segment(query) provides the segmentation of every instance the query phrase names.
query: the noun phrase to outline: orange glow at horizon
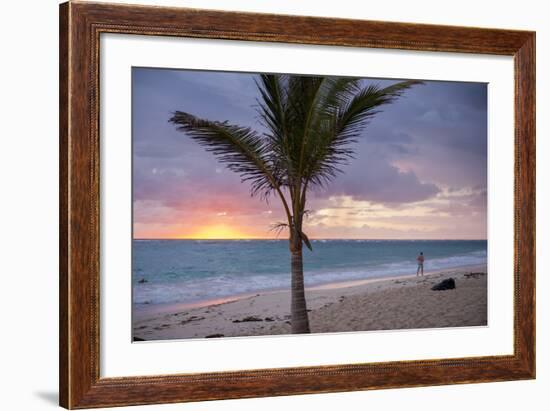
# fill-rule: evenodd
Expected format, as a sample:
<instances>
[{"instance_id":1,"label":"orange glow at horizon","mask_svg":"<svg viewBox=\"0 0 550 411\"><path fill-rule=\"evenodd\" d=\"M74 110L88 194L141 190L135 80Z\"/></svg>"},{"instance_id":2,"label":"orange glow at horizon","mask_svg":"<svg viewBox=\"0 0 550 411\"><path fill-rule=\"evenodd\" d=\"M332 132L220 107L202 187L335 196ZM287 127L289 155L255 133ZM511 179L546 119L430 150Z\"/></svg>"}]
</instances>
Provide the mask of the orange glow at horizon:
<instances>
[{"instance_id":1,"label":"orange glow at horizon","mask_svg":"<svg viewBox=\"0 0 550 411\"><path fill-rule=\"evenodd\" d=\"M457 201L461 204L480 193L471 190L462 192L444 190L435 197L409 204L396 206L355 199L345 195L334 196L324 199L312 199L311 204L313 211L305 223L304 229L310 239L482 239L486 238L486 216L483 212L466 214L464 217L455 215L449 209L449 205ZM149 223L134 223L134 239L238 240L275 239L289 238L287 229L278 232L271 229L274 223L285 219L280 210L250 199L233 199L228 197L223 199L223 205L195 204L182 210L170 211L164 221L157 223L153 220ZM167 209L150 207L152 217L161 216ZM141 211L138 203L137 212Z\"/></svg>"},{"instance_id":2,"label":"orange glow at horizon","mask_svg":"<svg viewBox=\"0 0 550 411\"><path fill-rule=\"evenodd\" d=\"M177 235L177 238L182 239L253 239L259 237L242 231L235 227L225 224L214 224L201 227L195 231L190 234L186 235Z\"/></svg>"}]
</instances>

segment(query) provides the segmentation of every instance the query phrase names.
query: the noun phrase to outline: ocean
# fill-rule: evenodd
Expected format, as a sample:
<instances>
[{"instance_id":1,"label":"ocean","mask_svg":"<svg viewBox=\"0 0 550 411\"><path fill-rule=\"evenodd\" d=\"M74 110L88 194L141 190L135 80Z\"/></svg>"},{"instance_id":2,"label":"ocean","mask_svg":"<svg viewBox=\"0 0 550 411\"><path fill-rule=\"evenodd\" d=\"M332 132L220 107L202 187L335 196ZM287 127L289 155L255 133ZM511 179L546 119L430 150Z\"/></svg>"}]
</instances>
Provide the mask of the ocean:
<instances>
[{"instance_id":1,"label":"ocean","mask_svg":"<svg viewBox=\"0 0 550 411\"><path fill-rule=\"evenodd\" d=\"M275 240L133 240L132 267L133 302L136 309L168 304L196 304L217 299L269 290L288 289L290 285L290 256L287 239ZM416 256L423 250L426 260L424 266L425 272L487 263L487 240L312 240L313 251L304 248L304 274L306 286L311 286L379 277L416 274Z\"/></svg>"}]
</instances>

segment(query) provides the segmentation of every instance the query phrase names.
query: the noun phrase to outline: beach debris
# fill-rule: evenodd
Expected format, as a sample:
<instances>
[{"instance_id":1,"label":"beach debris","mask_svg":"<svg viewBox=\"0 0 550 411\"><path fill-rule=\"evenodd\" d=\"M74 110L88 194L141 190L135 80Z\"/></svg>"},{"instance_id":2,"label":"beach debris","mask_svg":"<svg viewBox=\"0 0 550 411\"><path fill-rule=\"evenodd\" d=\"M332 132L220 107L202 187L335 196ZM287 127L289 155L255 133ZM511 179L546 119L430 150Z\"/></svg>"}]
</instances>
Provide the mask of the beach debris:
<instances>
[{"instance_id":1,"label":"beach debris","mask_svg":"<svg viewBox=\"0 0 550 411\"><path fill-rule=\"evenodd\" d=\"M455 280L452 278L448 278L434 285L431 289L432 290L436 290L436 291L440 290L444 290L455 289L456 287Z\"/></svg>"},{"instance_id":2,"label":"beach debris","mask_svg":"<svg viewBox=\"0 0 550 411\"><path fill-rule=\"evenodd\" d=\"M203 338L217 338L224 337L224 334L216 333L214 334L208 335Z\"/></svg>"},{"instance_id":3,"label":"beach debris","mask_svg":"<svg viewBox=\"0 0 550 411\"><path fill-rule=\"evenodd\" d=\"M478 277L483 276L487 274L483 272L471 272L469 273L464 273L464 277L469 278L480 278Z\"/></svg>"},{"instance_id":4,"label":"beach debris","mask_svg":"<svg viewBox=\"0 0 550 411\"><path fill-rule=\"evenodd\" d=\"M180 324L184 325L190 322L203 320L204 318L205 317L192 316L188 318L181 321Z\"/></svg>"},{"instance_id":5,"label":"beach debris","mask_svg":"<svg viewBox=\"0 0 550 411\"><path fill-rule=\"evenodd\" d=\"M245 317L240 320L239 319L231 321L234 323L249 322L255 322L264 321L263 319L255 316L249 316Z\"/></svg>"},{"instance_id":6,"label":"beach debris","mask_svg":"<svg viewBox=\"0 0 550 411\"><path fill-rule=\"evenodd\" d=\"M148 281L145 279L143 278L139 280L138 283L143 284L143 283L147 283Z\"/></svg>"}]
</instances>

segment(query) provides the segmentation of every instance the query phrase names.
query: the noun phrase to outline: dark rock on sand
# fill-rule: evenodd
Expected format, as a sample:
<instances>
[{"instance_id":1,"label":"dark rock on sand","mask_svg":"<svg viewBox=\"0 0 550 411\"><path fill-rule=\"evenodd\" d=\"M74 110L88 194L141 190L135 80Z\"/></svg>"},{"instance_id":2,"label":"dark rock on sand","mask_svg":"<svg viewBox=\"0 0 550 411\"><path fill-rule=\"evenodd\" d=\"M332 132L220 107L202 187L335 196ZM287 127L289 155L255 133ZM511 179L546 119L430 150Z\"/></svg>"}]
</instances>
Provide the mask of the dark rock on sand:
<instances>
[{"instance_id":1,"label":"dark rock on sand","mask_svg":"<svg viewBox=\"0 0 550 411\"><path fill-rule=\"evenodd\" d=\"M445 290L454 289L457 287L453 278L448 278L434 285L431 289L432 290Z\"/></svg>"},{"instance_id":2,"label":"dark rock on sand","mask_svg":"<svg viewBox=\"0 0 550 411\"><path fill-rule=\"evenodd\" d=\"M205 338L217 338L224 337L224 334L216 333L217 334L213 334L205 336Z\"/></svg>"},{"instance_id":3,"label":"dark rock on sand","mask_svg":"<svg viewBox=\"0 0 550 411\"><path fill-rule=\"evenodd\" d=\"M231 321L234 323L249 322L255 322L264 321L264 320L258 317L253 316L244 317L244 318L240 320L235 320Z\"/></svg>"}]
</instances>

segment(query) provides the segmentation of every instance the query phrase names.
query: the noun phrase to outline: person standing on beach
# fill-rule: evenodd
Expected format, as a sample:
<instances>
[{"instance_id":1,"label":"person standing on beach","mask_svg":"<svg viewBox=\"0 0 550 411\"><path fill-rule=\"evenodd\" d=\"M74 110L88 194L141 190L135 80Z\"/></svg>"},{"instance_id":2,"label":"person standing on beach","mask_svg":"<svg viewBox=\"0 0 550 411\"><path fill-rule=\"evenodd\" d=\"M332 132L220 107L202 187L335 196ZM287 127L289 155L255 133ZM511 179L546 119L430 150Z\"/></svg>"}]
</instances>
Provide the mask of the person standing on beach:
<instances>
[{"instance_id":1,"label":"person standing on beach","mask_svg":"<svg viewBox=\"0 0 550 411\"><path fill-rule=\"evenodd\" d=\"M420 253L417 257L418 266L416 275L419 276L419 272L423 277L424 273L423 265L424 263L424 259L423 252L420 252Z\"/></svg>"}]
</instances>

